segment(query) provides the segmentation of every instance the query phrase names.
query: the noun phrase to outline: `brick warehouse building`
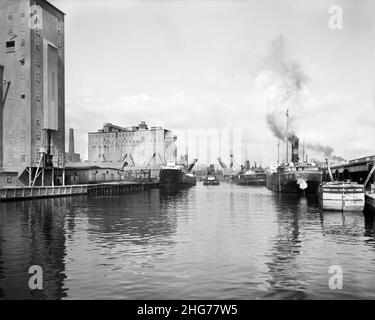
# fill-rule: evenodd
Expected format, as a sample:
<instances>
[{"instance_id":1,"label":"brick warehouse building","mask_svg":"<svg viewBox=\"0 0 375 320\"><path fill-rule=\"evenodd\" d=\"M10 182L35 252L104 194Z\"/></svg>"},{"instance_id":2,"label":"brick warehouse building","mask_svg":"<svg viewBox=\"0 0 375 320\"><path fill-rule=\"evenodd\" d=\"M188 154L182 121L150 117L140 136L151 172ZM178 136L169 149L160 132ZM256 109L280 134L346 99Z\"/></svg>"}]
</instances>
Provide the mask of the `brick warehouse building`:
<instances>
[{"instance_id":1,"label":"brick warehouse building","mask_svg":"<svg viewBox=\"0 0 375 320\"><path fill-rule=\"evenodd\" d=\"M65 115L64 70L64 13L45 0L0 0L0 79L1 83L0 88L3 92L3 103L0 107L0 170L4 176L7 172L15 172L19 174L26 168L30 166L37 166L41 150L45 150L52 155L52 163L54 167L63 167L65 148Z\"/></svg>"}]
</instances>

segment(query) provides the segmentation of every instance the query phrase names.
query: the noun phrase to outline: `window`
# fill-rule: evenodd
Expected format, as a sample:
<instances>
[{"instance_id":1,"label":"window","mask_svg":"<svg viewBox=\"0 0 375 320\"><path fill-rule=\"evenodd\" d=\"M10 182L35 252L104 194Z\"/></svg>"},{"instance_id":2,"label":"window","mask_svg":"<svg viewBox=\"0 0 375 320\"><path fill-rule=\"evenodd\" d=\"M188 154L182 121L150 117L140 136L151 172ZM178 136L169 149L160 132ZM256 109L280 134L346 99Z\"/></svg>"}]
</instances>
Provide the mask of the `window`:
<instances>
[{"instance_id":1,"label":"window","mask_svg":"<svg viewBox=\"0 0 375 320\"><path fill-rule=\"evenodd\" d=\"M39 127L41 123L40 118L38 115L36 118L36 123Z\"/></svg>"},{"instance_id":2,"label":"window","mask_svg":"<svg viewBox=\"0 0 375 320\"><path fill-rule=\"evenodd\" d=\"M35 97L37 101L40 101L40 92L37 91Z\"/></svg>"},{"instance_id":3,"label":"window","mask_svg":"<svg viewBox=\"0 0 375 320\"><path fill-rule=\"evenodd\" d=\"M62 43L61 40L59 40L58 39L57 44L60 49L62 47Z\"/></svg>"},{"instance_id":4,"label":"window","mask_svg":"<svg viewBox=\"0 0 375 320\"><path fill-rule=\"evenodd\" d=\"M25 94L22 94L21 97L21 99L25 99L26 95L25 97Z\"/></svg>"},{"instance_id":5,"label":"window","mask_svg":"<svg viewBox=\"0 0 375 320\"><path fill-rule=\"evenodd\" d=\"M15 41L7 41L6 44L6 51L7 53L14 52L15 52Z\"/></svg>"},{"instance_id":6,"label":"window","mask_svg":"<svg viewBox=\"0 0 375 320\"><path fill-rule=\"evenodd\" d=\"M61 34L61 26L57 26L57 31L60 36Z\"/></svg>"},{"instance_id":7,"label":"window","mask_svg":"<svg viewBox=\"0 0 375 320\"><path fill-rule=\"evenodd\" d=\"M8 20L12 20L13 18L12 14L8 14Z\"/></svg>"},{"instance_id":8,"label":"window","mask_svg":"<svg viewBox=\"0 0 375 320\"><path fill-rule=\"evenodd\" d=\"M7 177L7 184L12 184L12 177Z\"/></svg>"},{"instance_id":9,"label":"window","mask_svg":"<svg viewBox=\"0 0 375 320\"><path fill-rule=\"evenodd\" d=\"M26 162L26 155L25 154L21 154L21 162Z\"/></svg>"},{"instance_id":10,"label":"window","mask_svg":"<svg viewBox=\"0 0 375 320\"><path fill-rule=\"evenodd\" d=\"M25 45L25 39L22 39L20 44L23 48Z\"/></svg>"},{"instance_id":11,"label":"window","mask_svg":"<svg viewBox=\"0 0 375 320\"><path fill-rule=\"evenodd\" d=\"M37 132L36 135L36 139L39 140L41 139L41 135L40 132Z\"/></svg>"},{"instance_id":12,"label":"window","mask_svg":"<svg viewBox=\"0 0 375 320\"><path fill-rule=\"evenodd\" d=\"M36 58L36 66L40 67L40 59L38 58Z\"/></svg>"},{"instance_id":13,"label":"window","mask_svg":"<svg viewBox=\"0 0 375 320\"><path fill-rule=\"evenodd\" d=\"M38 28L36 28L35 31L36 36L40 36L40 29Z\"/></svg>"},{"instance_id":14,"label":"window","mask_svg":"<svg viewBox=\"0 0 375 320\"><path fill-rule=\"evenodd\" d=\"M12 29L8 29L8 36L12 36L13 34L13 30Z\"/></svg>"},{"instance_id":15,"label":"window","mask_svg":"<svg viewBox=\"0 0 375 320\"><path fill-rule=\"evenodd\" d=\"M40 74L38 73L36 73L36 80L39 84L40 82Z\"/></svg>"},{"instance_id":16,"label":"window","mask_svg":"<svg viewBox=\"0 0 375 320\"><path fill-rule=\"evenodd\" d=\"M35 45L36 50L40 50L40 45L38 40L37 42L36 40Z\"/></svg>"}]
</instances>

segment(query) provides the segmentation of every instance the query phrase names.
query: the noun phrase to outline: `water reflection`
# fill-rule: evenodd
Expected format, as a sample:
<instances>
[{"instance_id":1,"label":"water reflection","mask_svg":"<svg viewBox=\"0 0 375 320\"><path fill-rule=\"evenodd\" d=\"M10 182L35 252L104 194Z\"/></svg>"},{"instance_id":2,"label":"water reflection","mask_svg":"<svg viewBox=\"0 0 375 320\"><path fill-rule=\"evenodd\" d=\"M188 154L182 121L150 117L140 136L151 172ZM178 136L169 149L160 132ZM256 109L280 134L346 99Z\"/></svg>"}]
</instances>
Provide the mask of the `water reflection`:
<instances>
[{"instance_id":1,"label":"water reflection","mask_svg":"<svg viewBox=\"0 0 375 320\"><path fill-rule=\"evenodd\" d=\"M5 203L1 203L0 246L0 278L1 298L34 299L59 299L67 296L61 286L65 277L64 271L65 269L64 259L65 255L65 230L64 226L65 216L64 210L59 208L68 207L66 198L56 200L45 200ZM43 285L45 290L39 291L33 291L28 288L28 282L30 275L28 271L31 265L38 265L42 267L44 278Z\"/></svg>"},{"instance_id":2,"label":"water reflection","mask_svg":"<svg viewBox=\"0 0 375 320\"><path fill-rule=\"evenodd\" d=\"M297 258L300 254L301 245L299 223L301 214L306 211L308 202L306 198L301 198L294 195L288 195L274 194L273 197L274 206L281 208L276 212L277 231L272 240L273 244L269 253L270 262L266 263L268 267L271 277L268 281L273 289L269 294L265 295L265 298L269 298L302 299L306 298L305 292L305 284L298 275L299 268Z\"/></svg>"},{"instance_id":3,"label":"water reflection","mask_svg":"<svg viewBox=\"0 0 375 320\"><path fill-rule=\"evenodd\" d=\"M243 187L224 183L217 187L204 187L200 185L186 190L153 190L115 197L79 197L4 203L0 203L0 299L16 298L23 299L103 298L142 299L188 298L305 299L320 297L333 298L338 296L327 288L328 266L334 263L342 264L350 283L346 285L345 297L374 297L375 221L374 214L321 212L315 197L301 198L297 196L276 194L264 188ZM44 271L44 291L28 290L29 267L34 264L42 266Z\"/></svg>"}]
</instances>

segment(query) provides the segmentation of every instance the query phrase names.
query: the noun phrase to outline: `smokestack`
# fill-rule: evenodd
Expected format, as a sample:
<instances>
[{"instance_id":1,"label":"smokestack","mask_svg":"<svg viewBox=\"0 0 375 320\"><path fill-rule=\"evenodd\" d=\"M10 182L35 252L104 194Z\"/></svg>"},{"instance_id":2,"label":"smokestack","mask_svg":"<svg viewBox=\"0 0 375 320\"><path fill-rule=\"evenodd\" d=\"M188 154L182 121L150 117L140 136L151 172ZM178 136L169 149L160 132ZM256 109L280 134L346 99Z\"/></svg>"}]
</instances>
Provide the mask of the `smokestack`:
<instances>
[{"instance_id":1,"label":"smokestack","mask_svg":"<svg viewBox=\"0 0 375 320\"><path fill-rule=\"evenodd\" d=\"M298 137L294 137L294 139L292 141L292 162L295 164L299 162L299 141Z\"/></svg>"},{"instance_id":2,"label":"smokestack","mask_svg":"<svg viewBox=\"0 0 375 320\"><path fill-rule=\"evenodd\" d=\"M3 169L3 101L4 97L3 92L3 78L4 68L1 64L0 66L0 171L4 170Z\"/></svg>"},{"instance_id":3,"label":"smokestack","mask_svg":"<svg viewBox=\"0 0 375 320\"><path fill-rule=\"evenodd\" d=\"M71 128L69 130L69 154L72 155L75 153L74 146L74 130L75 129Z\"/></svg>"},{"instance_id":4,"label":"smokestack","mask_svg":"<svg viewBox=\"0 0 375 320\"><path fill-rule=\"evenodd\" d=\"M245 166L246 170L250 170L250 164L249 160L246 160L245 162Z\"/></svg>"}]
</instances>

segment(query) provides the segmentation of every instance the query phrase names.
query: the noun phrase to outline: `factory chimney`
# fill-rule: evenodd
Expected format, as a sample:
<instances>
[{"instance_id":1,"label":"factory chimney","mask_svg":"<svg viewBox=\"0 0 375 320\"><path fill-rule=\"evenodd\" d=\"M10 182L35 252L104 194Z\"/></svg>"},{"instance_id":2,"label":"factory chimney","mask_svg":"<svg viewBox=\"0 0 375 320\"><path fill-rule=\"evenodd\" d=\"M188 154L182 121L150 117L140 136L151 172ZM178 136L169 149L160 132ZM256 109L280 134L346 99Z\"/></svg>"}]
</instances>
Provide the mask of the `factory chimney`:
<instances>
[{"instance_id":1,"label":"factory chimney","mask_svg":"<svg viewBox=\"0 0 375 320\"><path fill-rule=\"evenodd\" d=\"M299 162L299 139L298 137L294 137L292 141L292 162L295 164Z\"/></svg>"},{"instance_id":2,"label":"factory chimney","mask_svg":"<svg viewBox=\"0 0 375 320\"><path fill-rule=\"evenodd\" d=\"M75 129L71 128L69 130L69 155L72 156L73 156L75 152L74 147L74 130Z\"/></svg>"}]
</instances>

